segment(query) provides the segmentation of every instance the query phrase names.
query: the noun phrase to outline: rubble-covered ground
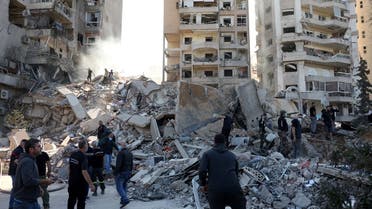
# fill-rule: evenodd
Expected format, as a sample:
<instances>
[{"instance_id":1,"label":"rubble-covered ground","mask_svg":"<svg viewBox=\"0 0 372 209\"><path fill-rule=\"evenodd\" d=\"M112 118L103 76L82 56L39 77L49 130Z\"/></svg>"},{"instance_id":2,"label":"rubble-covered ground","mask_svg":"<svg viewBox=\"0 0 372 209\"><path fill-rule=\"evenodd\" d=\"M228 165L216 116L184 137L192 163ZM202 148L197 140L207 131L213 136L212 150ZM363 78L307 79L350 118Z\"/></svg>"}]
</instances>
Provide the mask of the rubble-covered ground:
<instances>
[{"instance_id":1,"label":"rubble-covered ground","mask_svg":"<svg viewBox=\"0 0 372 209\"><path fill-rule=\"evenodd\" d=\"M49 84L12 102L13 110L5 117L4 127L9 133L1 139L0 158L6 160L10 152L23 138L40 137L46 151L52 156L53 173L62 180L67 180L67 161L71 152L75 150L77 141L86 137L90 141L97 140L96 133L99 119L114 132L117 142L126 141L135 158L135 170L129 184L129 194L132 199L142 201L151 201L171 198L184 208L209 208L204 194L200 193L198 187L198 169L200 156L213 145L213 136L221 131L223 120L222 115L228 112L233 113L234 127L230 135L231 145L229 149L235 153L238 158L241 170L240 182L247 199L247 208L309 208L367 208L372 204L372 199L366 191L371 191L371 168L372 152L368 146L372 141L369 127L361 136L354 131L339 130L332 141L326 140L321 121L318 121L318 132L315 136L308 133L309 119L306 115L300 119L303 127L302 144L302 157L295 159L291 158L291 153L279 152L284 150L276 131L276 120L281 109L289 113L299 112L293 103L284 99L269 99L264 89L259 89L253 80L239 86L228 86L218 89L212 87L183 82L159 85L144 77L128 80L117 77L110 83L101 78L97 78L92 82L85 82L70 84L64 86ZM258 123L257 118L264 112L269 114L273 127L267 129L267 139L275 139L275 147L262 153L259 148ZM344 182L353 182L350 191L340 194L340 189ZM366 165L354 166L354 161L364 159ZM285 148L291 152L291 143L287 143ZM354 152L349 151L347 147L355 147Z\"/></svg>"}]
</instances>

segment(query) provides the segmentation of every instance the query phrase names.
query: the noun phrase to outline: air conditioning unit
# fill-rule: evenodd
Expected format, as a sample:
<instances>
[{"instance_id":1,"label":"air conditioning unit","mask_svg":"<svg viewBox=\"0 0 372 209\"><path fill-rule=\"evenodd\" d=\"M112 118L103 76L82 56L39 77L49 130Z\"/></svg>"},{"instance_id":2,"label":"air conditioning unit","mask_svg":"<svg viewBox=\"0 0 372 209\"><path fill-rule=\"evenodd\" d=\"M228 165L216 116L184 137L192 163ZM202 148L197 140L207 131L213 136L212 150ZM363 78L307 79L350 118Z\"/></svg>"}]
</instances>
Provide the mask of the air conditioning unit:
<instances>
[{"instance_id":1,"label":"air conditioning unit","mask_svg":"<svg viewBox=\"0 0 372 209\"><path fill-rule=\"evenodd\" d=\"M2 99L6 99L6 101L9 97L9 93L8 90L1 90L0 93L0 98Z\"/></svg>"}]
</instances>

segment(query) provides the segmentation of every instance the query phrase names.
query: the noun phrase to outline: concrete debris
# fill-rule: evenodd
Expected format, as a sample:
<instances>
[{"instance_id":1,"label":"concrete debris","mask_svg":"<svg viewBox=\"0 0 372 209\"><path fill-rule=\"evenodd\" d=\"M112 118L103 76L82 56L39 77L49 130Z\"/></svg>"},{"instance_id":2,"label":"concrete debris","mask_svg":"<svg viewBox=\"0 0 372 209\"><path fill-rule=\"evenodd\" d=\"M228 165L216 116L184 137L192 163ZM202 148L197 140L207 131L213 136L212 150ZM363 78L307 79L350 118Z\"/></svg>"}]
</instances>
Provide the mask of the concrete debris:
<instances>
[{"instance_id":1,"label":"concrete debris","mask_svg":"<svg viewBox=\"0 0 372 209\"><path fill-rule=\"evenodd\" d=\"M66 180L68 176L68 156L77 149L76 144L81 139L86 139L90 142L97 141L98 122L101 121L116 137L117 142L125 141L134 155L134 170L128 186L129 195L135 199L147 200L165 198L178 198L186 208L204 208L208 205L206 196L199 191L198 176L199 159L205 151L213 146L213 137L221 131L223 124L223 115L229 112L233 114L234 123L229 137L230 145L229 149L234 152L238 159L240 172L240 183L250 208L305 208L309 207L318 208L315 197L317 193L316 189L321 179L333 177L356 181L368 185L372 185L369 180L354 173L329 166L326 160L332 146L331 142L320 139L322 133L319 127L319 135L313 136L306 131L310 125L307 115L301 119L304 131L302 135L302 157L296 159L290 158L293 151L291 140L286 143L289 153L282 152L278 147L286 141L277 135L276 119L281 109L289 113L297 114L298 110L292 102L281 99L269 99L265 91L257 87L255 81L249 81L239 86L226 86L222 90L207 86L184 82L159 85L144 77L128 80L113 80L110 85L103 85L99 81L76 83L56 87L51 84L43 86L19 99L22 109L14 109L6 115L5 126L12 129L8 134L9 143L0 143L4 148L0 148L0 157L9 157L9 153L19 144L20 140L32 137L40 137L45 150L50 154L54 173L60 178ZM265 112L272 117L273 127L266 127L266 140L275 144L270 150L259 150L260 138L257 119ZM355 138L354 133L342 132L337 137L346 137ZM289 125L292 118L287 118Z\"/></svg>"}]
</instances>

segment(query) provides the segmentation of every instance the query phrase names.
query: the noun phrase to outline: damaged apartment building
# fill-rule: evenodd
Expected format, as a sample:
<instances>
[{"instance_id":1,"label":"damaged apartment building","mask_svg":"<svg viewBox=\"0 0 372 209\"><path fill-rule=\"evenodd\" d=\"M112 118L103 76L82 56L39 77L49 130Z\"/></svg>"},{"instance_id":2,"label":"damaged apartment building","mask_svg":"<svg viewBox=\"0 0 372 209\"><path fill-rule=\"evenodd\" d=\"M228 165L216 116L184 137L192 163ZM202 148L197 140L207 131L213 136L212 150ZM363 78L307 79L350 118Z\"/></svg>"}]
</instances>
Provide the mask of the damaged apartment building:
<instances>
[{"instance_id":1,"label":"damaged apartment building","mask_svg":"<svg viewBox=\"0 0 372 209\"><path fill-rule=\"evenodd\" d=\"M89 48L95 44L99 39L112 38L120 39L121 35L122 4L122 0L112 0L108 1L102 0L2 0L0 3L0 41L0 116L6 112L11 99L39 87L43 82L51 82L64 83L72 81L79 66L79 58L83 53L87 53Z\"/></svg>"},{"instance_id":2,"label":"damaged apartment building","mask_svg":"<svg viewBox=\"0 0 372 209\"><path fill-rule=\"evenodd\" d=\"M237 84L250 78L250 69L248 1L246 0L164 0L164 53L163 80L171 82L180 80L219 87L225 84Z\"/></svg>"},{"instance_id":3,"label":"damaged apartment building","mask_svg":"<svg viewBox=\"0 0 372 209\"><path fill-rule=\"evenodd\" d=\"M263 86L271 91L271 95L281 95L296 102L299 107L300 112L307 113L312 102L316 105L319 114L322 107L326 105L333 105L339 108L336 121L348 121L353 111L353 73L358 65L357 31L356 24L355 1L350 0L261 0L256 2L257 21L256 25L258 33L257 39L258 51L258 75Z\"/></svg>"}]
</instances>

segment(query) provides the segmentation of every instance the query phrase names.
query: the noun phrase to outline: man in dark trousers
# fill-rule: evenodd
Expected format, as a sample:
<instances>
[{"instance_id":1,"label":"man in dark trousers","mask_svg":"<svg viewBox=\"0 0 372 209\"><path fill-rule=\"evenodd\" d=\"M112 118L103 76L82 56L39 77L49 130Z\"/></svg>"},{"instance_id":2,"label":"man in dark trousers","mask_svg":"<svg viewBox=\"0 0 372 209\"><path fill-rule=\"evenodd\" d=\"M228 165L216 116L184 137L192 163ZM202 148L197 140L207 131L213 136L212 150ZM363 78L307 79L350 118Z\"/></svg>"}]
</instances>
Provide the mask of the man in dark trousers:
<instances>
[{"instance_id":1,"label":"man in dark trousers","mask_svg":"<svg viewBox=\"0 0 372 209\"><path fill-rule=\"evenodd\" d=\"M108 128L102 123L104 122L100 120L99 123L99 127L97 129L97 137L99 141L103 140L108 134L109 132Z\"/></svg>"},{"instance_id":2,"label":"man in dark trousers","mask_svg":"<svg viewBox=\"0 0 372 209\"><path fill-rule=\"evenodd\" d=\"M310 114L311 124L311 128L310 126L311 132L312 134L316 134L317 119L316 114L316 110L314 102L312 102L310 109Z\"/></svg>"},{"instance_id":3,"label":"man in dark trousers","mask_svg":"<svg viewBox=\"0 0 372 209\"><path fill-rule=\"evenodd\" d=\"M259 120L259 126L260 142L260 151L263 151L263 147L265 142L265 138L266 130L265 131L266 123L266 113L264 113Z\"/></svg>"},{"instance_id":4,"label":"man in dark trousers","mask_svg":"<svg viewBox=\"0 0 372 209\"><path fill-rule=\"evenodd\" d=\"M301 156L302 152L302 139L301 141L302 128L300 123L298 119L296 118L294 118L291 122L291 138L293 142L294 146L294 152L293 157L296 158L300 156Z\"/></svg>"},{"instance_id":5,"label":"man in dark trousers","mask_svg":"<svg viewBox=\"0 0 372 209\"><path fill-rule=\"evenodd\" d=\"M25 147L25 152L20 158L16 173L14 190L14 200L13 209L40 209L37 199L41 193L40 186L44 185L48 185L54 182L49 179L40 179L38 169L36 163L36 158L41 152L41 148L40 141L36 139L31 139L26 142Z\"/></svg>"},{"instance_id":6,"label":"man in dark trousers","mask_svg":"<svg viewBox=\"0 0 372 209\"><path fill-rule=\"evenodd\" d=\"M71 154L69 161L69 170L68 191L69 195L68 200L68 209L74 209L76 203L77 201L77 209L85 209L85 203L88 192L86 188L89 186L92 192L94 192L95 188L87 171L88 167L88 162L87 158L84 153L88 150L88 145L85 140L81 140L78 144L79 150Z\"/></svg>"},{"instance_id":7,"label":"man in dark trousers","mask_svg":"<svg viewBox=\"0 0 372 209\"><path fill-rule=\"evenodd\" d=\"M339 112L339 110L336 106L336 108L331 105L329 105L328 107L327 105L327 110L331 118L332 122L332 130L331 128L332 133L335 133L335 120L336 114L334 113Z\"/></svg>"},{"instance_id":8,"label":"man in dark trousers","mask_svg":"<svg viewBox=\"0 0 372 209\"><path fill-rule=\"evenodd\" d=\"M9 205L9 209L11 209L13 208L14 200L14 195L13 191L15 180L16 171L18 162L19 162L19 158L22 153L24 153L25 142L26 144L27 140L25 139L23 139L17 147L12 151L10 161L8 175L10 175L12 180L12 189L10 195Z\"/></svg>"},{"instance_id":9,"label":"man in dark trousers","mask_svg":"<svg viewBox=\"0 0 372 209\"><path fill-rule=\"evenodd\" d=\"M112 133L111 133L99 143L99 145L104 153L104 164L105 174L110 175L111 173L111 168L112 154L114 147L117 151L118 149L118 148L116 144L115 135Z\"/></svg>"},{"instance_id":10,"label":"man in dark trousers","mask_svg":"<svg viewBox=\"0 0 372 209\"><path fill-rule=\"evenodd\" d=\"M285 117L286 115L286 113L283 109L280 113L280 117L278 119L278 125L279 135L281 139L281 144L280 142L279 150L284 156L288 156L288 155L290 151L288 142L287 138L288 130L288 124Z\"/></svg>"},{"instance_id":11,"label":"man in dark trousers","mask_svg":"<svg viewBox=\"0 0 372 209\"><path fill-rule=\"evenodd\" d=\"M324 109L320 112L322 112L322 116L321 116L323 120L326 133L326 139L331 140L333 139L332 128L332 121L331 117L329 113L330 112L325 109Z\"/></svg>"},{"instance_id":12,"label":"man in dark trousers","mask_svg":"<svg viewBox=\"0 0 372 209\"><path fill-rule=\"evenodd\" d=\"M51 172L51 165L49 156L46 152L42 151L41 154L36 157L36 162L38 167L39 175L40 179L43 179L50 178ZM50 208L49 201L49 194L47 189L48 187L48 185L41 185L42 193L43 209L48 209Z\"/></svg>"},{"instance_id":13,"label":"man in dark trousers","mask_svg":"<svg viewBox=\"0 0 372 209\"><path fill-rule=\"evenodd\" d=\"M89 68L88 69L87 81L91 82L92 80L92 75L93 71Z\"/></svg>"},{"instance_id":14,"label":"man in dark trousers","mask_svg":"<svg viewBox=\"0 0 372 209\"><path fill-rule=\"evenodd\" d=\"M129 200L127 196L127 183L129 180L131 176L133 167L133 156L131 152L127 149L126 144L124 141L119 144L123 147L122 148L118 154L117 156L116 165L114 172L116 187L117 191L119 194L121 198L120 202L121 206L120 208L124 208L125 206L129 204Z\"/></svg>"},{"instance_id":15,"label":"man in dark trousers","mask_svg":"<svg viewBox=\"0 0 372 209\"><path fill-rule=\"evenodd\" d=\"M93 149L91 158L90 165L92 168L92 180L95 186L95 191L93 194L93 196L97 196L97 189L99 185L101 189L101 194L104 194L105 188L103 173L103 169L104 153L98 146L98 142L97 141L93 141L95 142L92 142Z\"/></svg>"},{"instance_id":16,"label":"man in dark trousers","mask_svg":"<svg viewBox=\"0 0 372 209\"><path fill-rule=\"evenodd\" d=\"M203 154L200 164L199 172L199 176L202 192L208 192L208 201L211 209L223 209L227 206L229 206L233 209L246 209L246 200L239 183L238 174L239 168L236 156L232 152L228 151L224 144L225 140L225 135L219 134L214 137L215 146L211 149Z\"/></svg>"},{"instance_id":17,"label":"man in dark trousers","mask_svg":"<svg viewBox=\"0 0 372 209\"><path fill-rule=\"evenodd\" d=\"M229 114L225 114L224 116L223 125L221 132L225 137L225 144L227 148L229 145L229 136L233 126L233 122L232 115L230 112Z\"/></svg>"}]
</instances>

